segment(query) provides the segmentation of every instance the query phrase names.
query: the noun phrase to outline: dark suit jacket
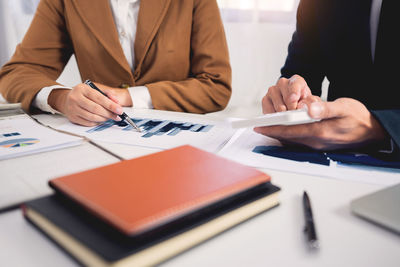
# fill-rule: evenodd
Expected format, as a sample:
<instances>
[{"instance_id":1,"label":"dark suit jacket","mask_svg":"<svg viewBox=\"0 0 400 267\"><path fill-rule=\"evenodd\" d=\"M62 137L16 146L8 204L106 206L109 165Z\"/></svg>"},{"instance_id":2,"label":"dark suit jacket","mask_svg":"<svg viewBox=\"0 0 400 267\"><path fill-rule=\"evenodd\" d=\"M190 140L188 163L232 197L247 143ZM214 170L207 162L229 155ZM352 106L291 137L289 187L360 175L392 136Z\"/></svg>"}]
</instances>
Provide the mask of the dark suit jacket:
<instances>
[{"instance_id":1,"label":"dark suit jacket","mask_svg":"<svg viewBox=\"0 0 400 267\"><path fill-rule=\"evenodd\" d=\"M371 53L370 24L371 0L301 0L298 9L296 30L289 45L288 55L284 66L281 70L282 76L287 77L298 74L304 77L314 95L321 95L321 83L325 77L330 81L328 96L329 101L342 97L348 97L356 99L363 103L381 123L399 148L400 145L400 102L397 96L400 90L400 86L397 80L399 68L400 56L399 47L396 47L396 30L393 31L393 43L389 42L385 49L389 47L392 53L390 59L380 57L378 63L373 61ZM375 59L381 51L376 50Z\"/></svg>"},{"instance_id":2,"label":"dark suit jacket","mask_svg":"<svg viewBox=\"0 0 400 267\"><path fill-rule=\"evenodd\" d=\"M201 113L211 112L223 109L228 103L231 93L231 71L225 34L216 0L141 0L135 42L135 70L132 72L121 47L118 34L108 0L41 0L33 20L21 44L18 45L12 59L0 70L0 91L9 102L21 102L24 109L29 111L33 99L41 88L53 85L72 54L75 54L82 80L88 79L114 87L118 87L124 84L132 86L147 85L152 99L153 106L157 109Z\"/></svg>"}]
</instances>

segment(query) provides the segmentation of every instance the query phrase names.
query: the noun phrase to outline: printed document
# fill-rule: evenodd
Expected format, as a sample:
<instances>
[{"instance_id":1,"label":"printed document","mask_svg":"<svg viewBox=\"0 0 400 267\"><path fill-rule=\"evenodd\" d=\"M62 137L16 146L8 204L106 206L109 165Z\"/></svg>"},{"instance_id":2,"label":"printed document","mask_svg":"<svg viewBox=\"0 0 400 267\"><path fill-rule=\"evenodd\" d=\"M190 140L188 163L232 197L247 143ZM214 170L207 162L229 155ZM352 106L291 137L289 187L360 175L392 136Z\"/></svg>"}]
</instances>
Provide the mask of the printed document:
<instances>
[{"instance_id":1,"label":"printed document","mask_svg":"<svg viewBox=\"0 0 400 267\"><path fill-rule=\"evenodd\" d=\"M325 177L355 181L375 184L388 185L394 184L400 182L400 169L372 167L373 166L349 165L341 164L331 161L326 164L317 164L308 162L304 162L268 155L262 152L267 150L271 151L282 146L280 142L276 140L254 132L252 128L245 128L238 131L224 147L220 150L218 154L225 157L250 166L258 168L279 170L311 175L321 177Z\"/></svg>"},{"instance_id":2,"label":"printed document","mask_svg":"<svg viewBox=\"0 0 400 267\"><path fill-rule=\"evenodd\" d=\"M203 115L173 112L155 110L139 109L126 112L135 123L141 130L140 133L123 121L120 122L111 120L105 122L94 127L84 127L68 122L56 128L58 129L76 134L80 136L84 136L91 140L140 146L161 149L167 149L182 145L188 144L211 152L216 152L229 140L236 130L232 129L228 122L215 119L211 119Z\"/></svg>"},{"instance_id":3,"label":"printed document","mask_svg":"<svg viewBox=\"0 0 400 267\"><path fill-rule=\"evenodd\" d=\"M19 115L0 117L0 160L11 158L47 151L78 145L82 143L84 139L66 134L61 133L44 126L35 121L26 114L21 114Z\"/></svg>"}]
</instances>

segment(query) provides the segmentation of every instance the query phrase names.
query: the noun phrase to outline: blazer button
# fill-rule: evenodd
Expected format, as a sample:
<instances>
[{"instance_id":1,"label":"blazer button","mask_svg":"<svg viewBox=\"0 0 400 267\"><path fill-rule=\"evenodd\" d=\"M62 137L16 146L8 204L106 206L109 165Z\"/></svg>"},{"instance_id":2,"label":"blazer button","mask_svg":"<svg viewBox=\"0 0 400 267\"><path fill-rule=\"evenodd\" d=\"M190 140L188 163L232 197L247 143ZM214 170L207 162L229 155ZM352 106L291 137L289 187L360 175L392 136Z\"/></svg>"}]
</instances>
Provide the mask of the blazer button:
<instances>
[{"instance_id":1,"label":"blazer button","mask_svg":"<svg viewBox=\"0 0 400 267\"><path fill-rule=\"evenodd\" d=\"M130 87L130 85L126 83L122 83L120 86L120 88L125 88L126 89Z\"/></svg>"}]
</instances>

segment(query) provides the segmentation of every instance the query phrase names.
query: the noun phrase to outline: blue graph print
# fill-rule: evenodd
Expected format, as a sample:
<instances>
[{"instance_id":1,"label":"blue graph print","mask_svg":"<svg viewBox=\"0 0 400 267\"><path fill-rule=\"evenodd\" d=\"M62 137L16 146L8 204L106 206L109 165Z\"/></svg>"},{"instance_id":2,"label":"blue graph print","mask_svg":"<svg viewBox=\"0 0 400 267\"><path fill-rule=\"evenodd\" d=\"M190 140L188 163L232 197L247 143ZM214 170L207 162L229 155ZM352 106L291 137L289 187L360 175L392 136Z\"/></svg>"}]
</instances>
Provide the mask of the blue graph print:
<instances>
[{"instance_id":1,"label":"blue graph print","mask_svg":"<svg viewBox=\"0 0 400 267\"><path fill-rule=\"evenodd\" d=\"M378 154L373 155L345 152L322 152L303 147L296 147L264 146L256 146L252 151L252 152L275 157L302 162L308 162L322 165L329 166L331 160L340 164L353 165L366 165L378 167L385 167L389 168L400 169L400 162L395 160L394 161L389 158L383 158Z\"/></svg>"},{"instance_id":2,"label":"blue graph print","mask_svg":"<svg viewBox=\"0 0 400 267\"><path fill-rule=\"evenodd\" d=\"M182 122L167 120L148 119L142 118L130 118L135 122L137 126L141 128L143 134L141 137L145 138L149 138L153 136L159 136L165 134L169 136L175 136L182 131L203 132L208 132L214 125L207 125L199 124L188 122ZM128 125L126 122L122 121L119 122L111 120L106 121L106 122L88 130L85 132L91 133L103 131L115 125L121 127L121 130L126 131L132 130L132 126Z\"/></svg>"},{"instance_id":3,"label":"blue graph print","mask_svg":"<svg viewBox=\"0 0 400 267\"><path fill-rule=\"evenodd\" d=\"M0 134L0 138L5 137L9 137L21 135L21 134L17 132L12 132L14 133L8 133Z\"/></svg>"}]
</instances>

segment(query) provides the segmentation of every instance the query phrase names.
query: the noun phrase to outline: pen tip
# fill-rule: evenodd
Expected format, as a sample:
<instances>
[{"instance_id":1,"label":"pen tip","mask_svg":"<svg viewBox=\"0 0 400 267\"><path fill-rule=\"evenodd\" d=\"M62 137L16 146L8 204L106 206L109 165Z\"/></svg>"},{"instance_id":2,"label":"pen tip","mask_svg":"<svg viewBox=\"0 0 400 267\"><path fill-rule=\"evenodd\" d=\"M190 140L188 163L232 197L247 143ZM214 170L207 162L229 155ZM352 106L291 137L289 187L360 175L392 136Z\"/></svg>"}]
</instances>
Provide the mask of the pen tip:
<instances>
[{"instance_id":1,"label":"pen tip","mask_svg":"<svg viewBox=\"0 0 400 267\"><path fill-rule=\"evenodd\" d=\"M309 242L310 248L314 249L318 249L320 247L319 244L318 240L313 240Z\"/></svg>"},{"instance_id":2,"label":"pen tip","mask_svg":"<svg viewBox=\"0 0 400 267\"><path fill-rule=\"evenodd\" d=\"M127 116L125 116L126 121L130 124L130 126L138 132L142 132L140 128Z\"/></svg>"}]
</instances>

